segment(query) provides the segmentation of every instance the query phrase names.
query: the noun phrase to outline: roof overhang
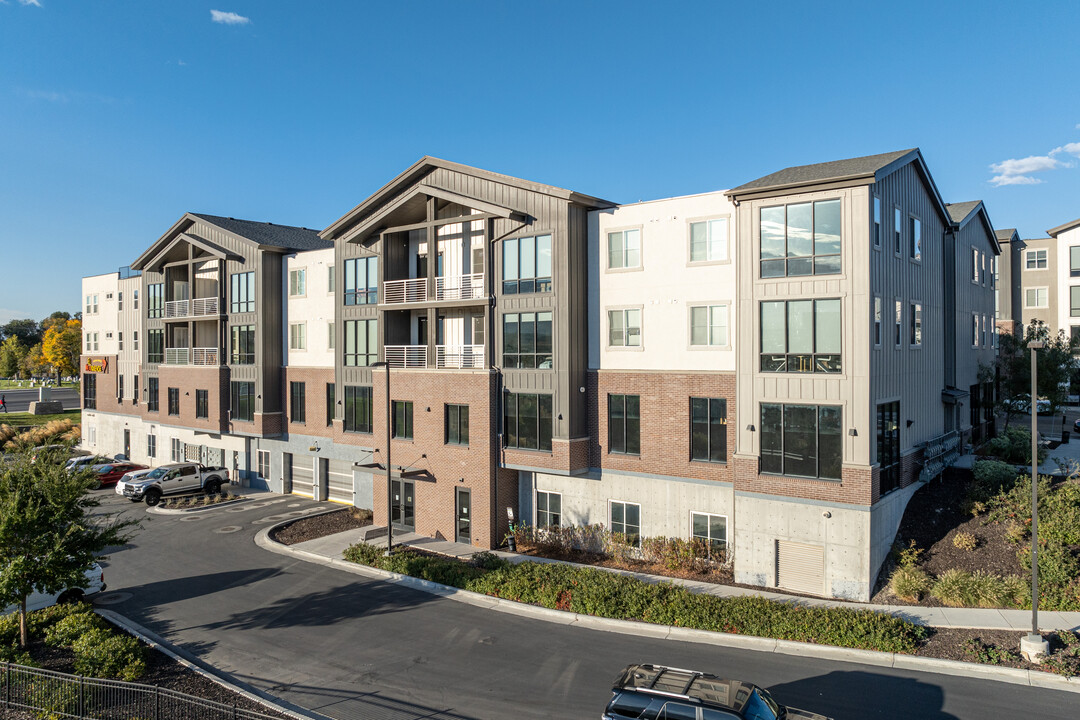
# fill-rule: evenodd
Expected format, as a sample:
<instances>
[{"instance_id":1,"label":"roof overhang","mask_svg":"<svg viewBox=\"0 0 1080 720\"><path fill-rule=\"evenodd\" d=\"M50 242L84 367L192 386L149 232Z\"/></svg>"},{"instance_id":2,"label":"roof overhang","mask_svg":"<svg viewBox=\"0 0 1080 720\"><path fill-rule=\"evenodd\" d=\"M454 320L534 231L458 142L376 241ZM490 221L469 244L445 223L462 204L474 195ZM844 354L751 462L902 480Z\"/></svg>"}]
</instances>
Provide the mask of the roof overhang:
<instances>
[{"instance_id":1,"label":"roof overhang","mask_svg":"<svg viewBox=\"0 0 1080 720\"><path fill-rule=\"evenodd\" d=\"M159 272L166 263L166 259L171 251L176 247L183 244L189 244L206 252L211 256L224 260L243 261L242 257L216 244L197 236L186 233L179 233L170 241L163 246L151 257L145 260L143 264L143 269L153 272Z\"/></svg>"},{"instance_id":2,"label":"roof overhang","mask_svg":"<svg viewBox=\"0 0 1080 720\"><path fill-rule=\"evenodd\" d=\"M969 397L969 392L955 388L946 388L942 390L942 401L944 404L953 405L957 404L962 400Z\"/></svg>"},{"instance_id":3,"label":"roof overhang","mask_svg":"<svg viewBox=\"0 0 1080 720\"><path fill-rule=\"evenodd\" d=\"M991 239L995 254L1001 255L1001 246L994 228L985 207L983 201L978 201L978 203L969 211L967 215L958 222L953 222L953 226L958 230L962 229L976 218L980 218L984 224L984 228Z\"/></svg>"},{"instance_id":4,"label":"roof overhang","mask_svg":"<svg viewBox=\"0 0 1080 720\"><path fill-rule=\"evenodd\" d=\"M1074 228L1080 226L1080 218L1048 230L1047 229L1047 234L1052 237L1055 237L1059 234Z\"/></svg>"},{"instance_id":5,"label":"roof overhang","mask_svg":"<svg viewBox=\"0 0 1080 720\"><path fill-rule=\"evenodd\" d=\"M187 232L197 221L215 227L226 236L255 247L282 252L291 252L281 248L262 246L249 239L229 231L191 213L185 213L177 222L135 260L130 266L132 270L150 270L156 272L160 264L160 258L176 245L181 238L215 256L230 260L244 260L240 256L196 235ZM150 267L152 263L156 267Z\"/></svg>"}]
</instances>

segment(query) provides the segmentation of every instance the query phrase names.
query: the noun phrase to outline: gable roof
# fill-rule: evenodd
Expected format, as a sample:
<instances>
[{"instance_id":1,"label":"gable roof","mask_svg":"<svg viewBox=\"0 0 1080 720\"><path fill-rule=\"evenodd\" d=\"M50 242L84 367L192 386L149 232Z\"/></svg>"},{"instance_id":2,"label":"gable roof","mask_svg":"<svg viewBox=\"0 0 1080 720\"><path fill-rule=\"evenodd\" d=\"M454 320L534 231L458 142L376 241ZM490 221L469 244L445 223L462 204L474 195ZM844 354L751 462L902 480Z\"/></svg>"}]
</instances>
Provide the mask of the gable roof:
<instances>
[{"instance_id":1,"label":"gable roof","mask_svg":"<svg viewBox=\"0 0 1080 720\"><path fill-rule=\"evenodd\" d=\"M952 220L953 225L959 229L976 218L981 217L996 253L1000 255L1001 249L998 234L994 229L984 205L980 200L955 203L947 203L946 208Z\"/></svg>"},{"instance_id":2,"label":"gable roof","mask_svg":"<svg viewBox=\"0 0 1080 720\"><path fill-rule=\"evenodd\" d=\"M964 224L965 221L973 212L977 208L982 204L980 200L955 203L946 203L946 207L953 222L959 224Z\"/></svg>"},{"instance_id":3,"label":"gable roof","mask_svg":"<svg viewBox=\"0 0 1080 720\"><path fill-rule=\"evenodd\" d=\"M1050 229L1046 232L1050 237L1055 237L1061 233L1074 228L1080 225L1080 218Z\"/></svg>"},{"instance_id":4,"label":"gable roof","mask_svg":"<svg viewBox=\"0 0 1080 720\"><path fill-rule=\"evenodd\" d=\"M875 180L888 174L897 167L911 161L919 152L917 148L860 157L799 166L789 167L759 178L727 191L728 196L746 194L753 191L778 190L820 183L874 178Z\"/></svg>"},{"instance_id":5,"label":"gable roof","mask_svg":"<svg viewBox=\"0 0 1080 720\"><path fill-rule=\"evenodd\" d=\"M1019 239L1018 231L1014 228L1007 228L1003 229L997 229L995 233L1000 244L1003 243L1012 242L1013 238Z\"/></svg>"}]
</instances>

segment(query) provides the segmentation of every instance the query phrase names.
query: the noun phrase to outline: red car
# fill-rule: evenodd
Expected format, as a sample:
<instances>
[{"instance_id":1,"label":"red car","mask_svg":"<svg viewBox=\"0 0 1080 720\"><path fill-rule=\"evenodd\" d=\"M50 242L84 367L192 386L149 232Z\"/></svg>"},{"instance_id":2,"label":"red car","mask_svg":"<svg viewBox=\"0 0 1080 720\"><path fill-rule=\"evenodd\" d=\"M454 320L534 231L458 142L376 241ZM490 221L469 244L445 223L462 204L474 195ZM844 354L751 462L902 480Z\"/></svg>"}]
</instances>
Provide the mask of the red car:
<instances>
[{"instance_id":1,"label":"red car","mask_svg":"<svg viewBox=\"0 0 1080 720\"><path fill-rule=\"evenodd\" d=\"M124 474L136 470L147 469L144 465L133 463L121 462L123 463L110 463L92 466L92 470L97 476L97 484L92 488L97 489L107 485L115 485Z\"/></svg>"}]
</instances>

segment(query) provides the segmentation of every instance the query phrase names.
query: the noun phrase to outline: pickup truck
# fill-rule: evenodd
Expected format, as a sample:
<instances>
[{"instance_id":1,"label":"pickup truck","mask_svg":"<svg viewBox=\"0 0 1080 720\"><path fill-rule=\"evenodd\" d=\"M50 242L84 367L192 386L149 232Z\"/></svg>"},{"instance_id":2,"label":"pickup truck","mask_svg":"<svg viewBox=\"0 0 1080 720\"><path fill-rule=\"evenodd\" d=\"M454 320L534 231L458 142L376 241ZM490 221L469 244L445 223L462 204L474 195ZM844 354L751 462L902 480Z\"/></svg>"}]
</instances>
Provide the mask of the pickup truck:
<instances>
[{"instance_id":1,"label":"pickup truck","mask_svg":"<svg viewBox=\"0 0 1080 720\"><path fill-rule=\"evenodd\" d=\"M122 479L116 486L116 493L136 502L143 500L150 506L157 505L163 496L197 491L202 490L208 494L220 492L222 486L229 482L228 470L222 467L209 467L196 463L174 463L158 467L138 477Z\"/></svg>"}]
</instances>

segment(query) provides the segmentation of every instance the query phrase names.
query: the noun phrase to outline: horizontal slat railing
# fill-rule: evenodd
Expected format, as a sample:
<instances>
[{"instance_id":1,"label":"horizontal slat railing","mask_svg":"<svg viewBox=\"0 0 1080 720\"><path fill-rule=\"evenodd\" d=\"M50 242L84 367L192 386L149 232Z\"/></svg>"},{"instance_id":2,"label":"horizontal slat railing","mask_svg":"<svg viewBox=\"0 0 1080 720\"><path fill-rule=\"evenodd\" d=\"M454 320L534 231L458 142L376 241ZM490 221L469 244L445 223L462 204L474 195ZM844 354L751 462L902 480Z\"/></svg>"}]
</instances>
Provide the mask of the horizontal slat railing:
<instances>
[{"instance_id":1,"label":"horizontal slat railing","mask_svg":"<svg viewBox=\"0 0 1080 720\"><path fill-rule=\"evenodd\" d=\"M197 298L192 301L192 307L191 314L194 316L218 315L219 299L216 297L205 297L203 298Z\"/></svg>"},{"instance_id":2,"label":"horizontal slat railing","mask_svg":"<svg viewBox=\"0 0 1080 720\"><path fill-rule=\"evenodd\" d=\"M190 302L187 300L178 300L176 301L169 301L165 302L165 318L177 318L188 317L190 310Z\"/></svg>"},{"instance_id":3,"label":"horizontal slat railing","mask_svg":"<svg viewBox=\"0 0 1080 720\"><path fill-rule=\"evenodd\" d=\"M423 302L428 299L427 286L427 278L415 278L417 279L395 280L384 282L384 304L392 304L419 302Z\"/></svg>"},{"instance_id":4,"label":"horizontal slat railing","mask_svg":"<svg viewBox=\"0 0 1080 720\"><path fill-rule=\"evenodd\" d=\"M192 352L192 365L219 365L218 357L219 353L217 348L194 348Z\"/></svg>"},{"instance_id":5,"label":"horizontal slat railing","mask_svg":"<svg viewBox=\"0 0 1080 720\"><path fill-rule=\"evenodd\" d=\"M436 368L484 368L484 345L448 346L440 345L436 347Z\"/></svg>"},{"instance_id":6,"label":"horizontal slat railing","mask_svg":"<svg viewBox=\"0 0 1080 720\"><path fill-rule=\"evenodd\" d=\"M165 348L165 364L170 365L185 365L189 364L190 356L189 348Z\"/></svg>"},{"instance_id":7,"label":"horizontal slat railing","mask_svg":"<svg viewBox=\"0 0 1080 720\"><path fill-rule=\"evenodd\" d=\"M436 300L457 300L482 298L484 294L484 273L475 273L466 275L436 277Z\"/></svg>"},{"instance_id":8,"label":"horizontal slat railing","mask_svg":"<svg viewBox=\"0 0 1080 720\"><path fill-rule=\"evenodd\" d=\"M399 345L397 346L384 346L384 350L386 361L391 368L422 368L427 367L427 347L416 345Z\"/></svg>"}]
</instances>

